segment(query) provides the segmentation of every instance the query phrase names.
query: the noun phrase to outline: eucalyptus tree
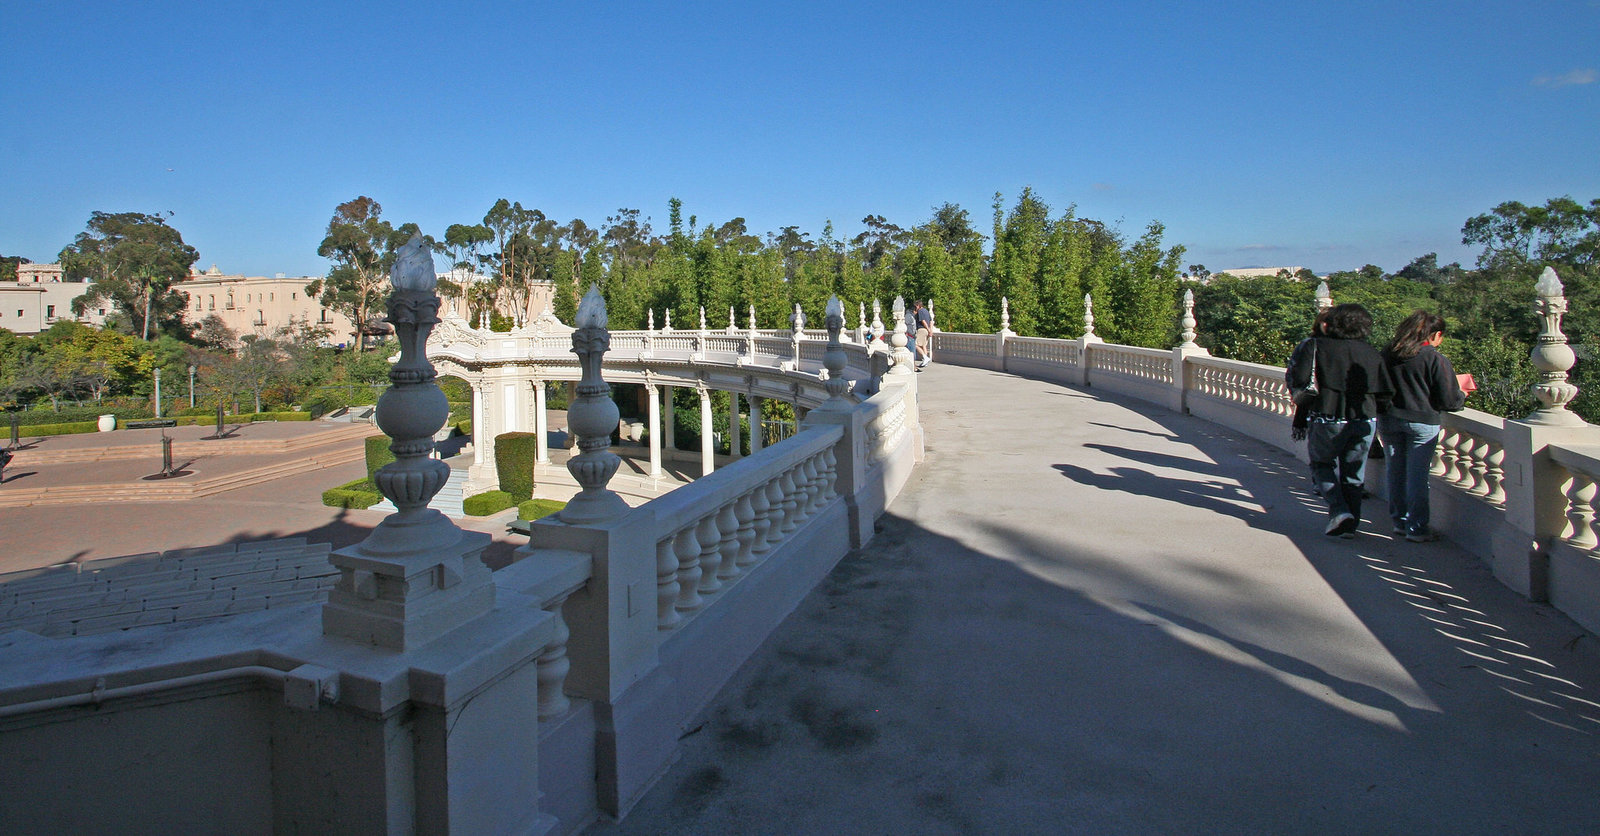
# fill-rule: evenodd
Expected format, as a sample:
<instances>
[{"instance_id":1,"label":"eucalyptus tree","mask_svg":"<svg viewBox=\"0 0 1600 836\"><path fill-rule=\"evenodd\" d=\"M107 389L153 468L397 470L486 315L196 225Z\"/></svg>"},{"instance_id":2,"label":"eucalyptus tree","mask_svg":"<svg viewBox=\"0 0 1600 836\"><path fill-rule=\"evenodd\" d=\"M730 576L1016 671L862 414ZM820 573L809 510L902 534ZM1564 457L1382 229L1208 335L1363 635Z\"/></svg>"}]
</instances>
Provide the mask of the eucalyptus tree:
<instances>
[{"instance_id":1,"label":"eucalyptus tree","mask_svg":"<svg viewBox=\"0 0 1600 836\"><path fill-rule=\"evenodd\" d=\"M394 258L395 249L406 239L394 240L414 225L405 225L399 231L381 217L382 206L370 197L361 196L337 206L317 251L319 255L334 262L327 276L307 284L306 293L315 298L324 306L345 315L355 326L354 340L359 352L365 350L365 337L369 324L379 312L387 287L387 275Z\"/></svg>"},{"instance_id":2,"label":"eucalyptus tree","mask_svg":"<svg viewBox=\"0 0 1600 836\"><path fill-rule=\"evenodd\" d=\"M89 281L85 293L72 301L73 312L80 316L92 306L109 300L116 309L120 323L149 341L153 321L158 328L186 334L183 318L189 297L172 286L186 277L199 255L162 216L139 213L109 213L93 211L86 230L77 235L73 243L62 249L57 257L67 281Z\"/></svg>"}]
</instances>

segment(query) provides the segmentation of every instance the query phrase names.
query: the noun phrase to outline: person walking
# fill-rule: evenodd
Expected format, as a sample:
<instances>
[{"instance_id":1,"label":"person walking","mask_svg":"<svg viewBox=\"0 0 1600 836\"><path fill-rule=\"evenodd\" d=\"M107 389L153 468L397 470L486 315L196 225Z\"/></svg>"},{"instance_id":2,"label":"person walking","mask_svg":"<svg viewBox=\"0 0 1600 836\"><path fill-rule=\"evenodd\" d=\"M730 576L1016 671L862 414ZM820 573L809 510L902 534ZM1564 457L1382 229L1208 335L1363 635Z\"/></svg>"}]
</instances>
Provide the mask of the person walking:
<instances>
[{"instance_id":1,"label":"person walking","mask_svg":"<svg viewBox=\"0 0 1600 836\"><path fill-rule=\"evenodd\" d=\"M1348 303L1334 306L1325 317L1321 334L1314 336L1308 349L1291 359L1287 377L1292 390L1316 387L1316 395L1309 405L1308 454L1313 484L1328 506L1327 535L1351 538L1359 528L1366 462L1375 433L1377 416L1387 410L1392 393L1386 367L1380 353L1366 342L1372 331L1372 316L1359 304Z\"/></svg>"},{"instance_id":2,"label":"person walking","mask_svg":"<svg viewBox=\"0 0 1600 836\"><path fill-rule=\"evenodd\" d=\"M1438 315L1419 309L1400 324L1392 341L1382 354L1394 391L1389 410L1379 418L1379 431L1387 461L1386 481L1389 511L1395 534L1413 542L1429 542L1439 538L1430 527L1429 472L1441 430L1442 412L1462 410L1466 396L1448 358L1437 350L1443 339L1446 322Z\"/></svg>"},{"instance_id":3,"label":"person walking","mask_svg":"<svg viewBox=\"0 0 1600 836\"><path fill-rule=\"evenodd\" d=\"M917 350L916 368L921 369L929 365L932 360L932 316L930 312L922 301L915 301L914 306L913 321L914 339Z\"/></svg>"}]
</instances>

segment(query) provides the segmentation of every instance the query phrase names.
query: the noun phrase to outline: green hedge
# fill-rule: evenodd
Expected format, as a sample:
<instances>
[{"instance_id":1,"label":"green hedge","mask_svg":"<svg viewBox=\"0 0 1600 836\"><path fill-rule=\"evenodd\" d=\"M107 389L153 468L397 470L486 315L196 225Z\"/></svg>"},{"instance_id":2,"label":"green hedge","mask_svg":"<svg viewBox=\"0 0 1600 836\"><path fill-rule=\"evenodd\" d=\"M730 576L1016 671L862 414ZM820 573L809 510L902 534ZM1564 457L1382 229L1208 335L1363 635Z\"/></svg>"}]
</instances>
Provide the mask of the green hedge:
<instances>
[{"instance_id":1,"label":"green hedge","mask_svg":"<svg viewBox=\"0 0 1600 836\"><path fill-rule=\"evenodd\" d=\"M368 479L362 478L323 492L322 497L323 504L330 507L364 509L373 506L384 498L378 493L374 484Z\"/></svg>"},{"instance_id":2,"label":"green hedge","mask_svg":"<svg viewBox=\"0 0 1600 836\"><path fill-rule=\"evenodd\" d=\"M49 424L41 424L29 426L19 426L19 437L38 437L98 432L98 426L97 421L80 421L76 422Z\"/></svg>"},{"instance_id":3,"label":"green hedge","mask_svg":"<svg viewBox=\"0 0 1600 836\"><path fill-rule=\"evenodd\" d=\"M495 464L500 488L519 502L531 499L534 485L534 470L537 458L537 434L528 432L506 432L495 437Z\"/></svg>"},{"instance_id":4,"label":"green hedge","mask_svg":"<svg viewBox=\"0 0 1600 836\"><path fill-rule=\"evenodd\" d=\"M390 440L386 435L378 435L365 438L365 459L368 479L372 480L377 470L383 466L396 460L396 457L389 448Z\"/></svg>"},{"instance_id":5,"label":"green hedge","mask_svg":"<svg viewBox=\"0 0 1600 836\"><path fill-rule=\"evenodd\" d=\"M549 499L532 499L518 504L518 512L520 520L536 520L557 512L563 509L567 503L562 501Z\"/></svg>"},{"instance_id":6,"label":"green hedge","mask_svg":"<svg viewBox=\"0 0 1600 836\"><path fill-rule=\"evenodd\" d=\"M517 504L512 495L504 491L495 490L482 493L467 497L463 501L463 512L469 516L487 516L511 508Z\"/></svg>"}]
</instances>

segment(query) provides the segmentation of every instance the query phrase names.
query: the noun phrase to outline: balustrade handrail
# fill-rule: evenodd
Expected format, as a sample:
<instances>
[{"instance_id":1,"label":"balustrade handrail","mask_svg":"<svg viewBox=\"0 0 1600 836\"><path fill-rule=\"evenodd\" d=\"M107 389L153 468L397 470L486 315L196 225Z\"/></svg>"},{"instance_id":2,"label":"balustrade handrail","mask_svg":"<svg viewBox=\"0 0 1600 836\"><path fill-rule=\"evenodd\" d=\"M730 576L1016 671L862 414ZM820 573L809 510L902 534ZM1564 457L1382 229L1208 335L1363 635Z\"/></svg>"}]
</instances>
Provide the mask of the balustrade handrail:
<instances>
[{"instance_id":1,"label":"balustrade handrail","mask_svg":"<svg viewBox=\"0 0 1600 836\"><path fill-rule=\"evenodd\" d=\"M653 498L647 504L655 513L658 539L702 518L707 507L707 499L719 495L735 497L769 480L771 473L785 470L838 442L844 430L836 426L813 427L803 426L799 432L781 442L744 457L659 497Z\"/></svg>"}]
</instances>

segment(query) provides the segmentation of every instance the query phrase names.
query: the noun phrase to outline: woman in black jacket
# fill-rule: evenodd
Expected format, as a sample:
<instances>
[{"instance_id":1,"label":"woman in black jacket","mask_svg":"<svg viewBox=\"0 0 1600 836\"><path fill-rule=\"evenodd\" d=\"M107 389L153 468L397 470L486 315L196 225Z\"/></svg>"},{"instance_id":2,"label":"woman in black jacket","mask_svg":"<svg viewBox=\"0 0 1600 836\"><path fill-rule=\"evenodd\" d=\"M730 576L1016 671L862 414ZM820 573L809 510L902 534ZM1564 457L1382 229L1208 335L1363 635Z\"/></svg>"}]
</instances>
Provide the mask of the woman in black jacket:
<instances>
[{"instance_id":1,"label":"woman in black jacket","mask_svg":"<svg viewBox=\"0 0 1600 836\"><path fill-rule=\"evenodd\" d=\"M1290 389L1307 388L1314 376L1319 394L1309 408L1308 453L1313 483L1328 505L1329 517L1324 534L1352 538L1359 525L1367 454L1376 431L1376 416L1387 410L1391 389L1382 356L1365 341L1372 331L1372 316L1359 304L1341 304L1328 311L1321 335L1309 340L1305 350L1297 351L1290 361L1287 376Z\"/></svg>"},{"instance_id":2,"label":"woman in black jacket","mask_svg":"<svg viewBox=\"0 0 1600 836\"><path fill-rule=\"evenodd\" d=\"M1383 357L1395 391L1390 408L1378 421L1387 461L1387 488L1394 533L1416 543L1437 540L1437 535L1429 526L1429 472L1441 428L1442 412L1461 410L1465 397L1449 359L1436 350L1442 341L1445 324L1441 316L1419 310L1402 322Z\"/></svg>"}]
</instances>

